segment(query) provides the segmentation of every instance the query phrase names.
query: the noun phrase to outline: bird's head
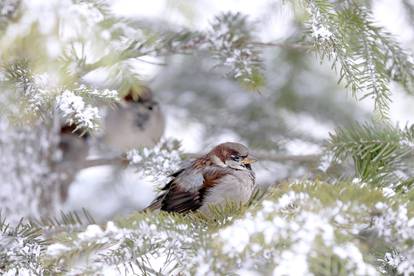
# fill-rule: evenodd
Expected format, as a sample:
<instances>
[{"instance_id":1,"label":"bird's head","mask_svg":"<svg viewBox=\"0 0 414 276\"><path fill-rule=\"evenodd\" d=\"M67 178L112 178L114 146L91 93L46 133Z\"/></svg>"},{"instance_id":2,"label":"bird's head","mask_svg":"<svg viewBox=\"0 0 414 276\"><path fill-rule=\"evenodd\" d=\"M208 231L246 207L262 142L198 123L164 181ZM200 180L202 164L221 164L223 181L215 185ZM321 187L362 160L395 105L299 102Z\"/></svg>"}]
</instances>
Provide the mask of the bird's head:
<instances>
[{"instance_id":1,"label":"bird's head","mask_svg":"<svg viewBox=\"0 0 414 276\"><path fill-rule=\"evenodd\" d=\"M248 148L241 144L237 143L230 142L226 142L218 145L211 150L208 154L211 161L215 164L222 167L228 167L233 169L242 170L251 170L251 163L252 163L258 160L249 154Z\"/></svg>"},{"instance_id":2,"label":"bird's head","mask_svg":"<svg viewBox=\"0 0 414 276\"><path fill-rule=\"evenodd\" d=\"M125 102L134 103L138 104L151 111L158 106L158 102L154 100L153 93L151 89L149 87L145 86L141 86L139 90L138 90L131 88L128 92L123 98Z\"/></svg>"}]
</instances>

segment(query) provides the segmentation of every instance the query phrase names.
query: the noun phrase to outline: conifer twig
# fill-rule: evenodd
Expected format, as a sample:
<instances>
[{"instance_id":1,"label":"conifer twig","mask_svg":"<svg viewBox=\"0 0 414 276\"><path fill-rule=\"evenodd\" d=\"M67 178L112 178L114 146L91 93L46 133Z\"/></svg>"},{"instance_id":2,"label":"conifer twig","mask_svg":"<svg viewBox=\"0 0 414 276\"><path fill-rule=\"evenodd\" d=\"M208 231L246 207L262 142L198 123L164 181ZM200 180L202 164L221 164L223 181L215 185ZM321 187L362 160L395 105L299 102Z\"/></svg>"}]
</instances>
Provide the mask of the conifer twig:
<instances>
[{"instance_id":1,"label":"conifer twig","mask_svg":"<svg viewBox=\"0 0 414 276\"><path fill-rule=\"evenodd\" d=\"M124 156L114 156L116 157L103 158L87 159L84 163L82 167L85 169L93 167L111 165L117 165L119 166L128 164L128 160L126 160Z\"/></svg>"},{"instance_id":2,"label":"conifer twig","mask_svg":"<svg viewBox=\"0 0 414 276\"><path fill-rule=\"evenodd\" d=\"M277 47L286 49L305 50L310 50L315 48L313 47L315 46L311 45L296 43L276 42L263 42L255 41L250 43L251 44L255 46L266 47Z\"/></svg>"}]
</instances>

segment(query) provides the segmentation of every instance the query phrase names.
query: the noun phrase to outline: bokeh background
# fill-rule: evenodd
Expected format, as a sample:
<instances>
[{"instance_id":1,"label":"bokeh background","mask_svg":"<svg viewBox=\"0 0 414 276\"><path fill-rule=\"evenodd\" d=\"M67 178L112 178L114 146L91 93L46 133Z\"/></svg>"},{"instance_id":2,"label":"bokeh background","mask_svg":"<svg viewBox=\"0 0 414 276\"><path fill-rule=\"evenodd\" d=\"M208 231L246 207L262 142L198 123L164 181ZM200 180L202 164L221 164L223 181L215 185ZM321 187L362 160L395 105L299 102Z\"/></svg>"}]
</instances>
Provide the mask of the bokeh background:
<instances>
[{"instance_id":1,"label":"bokeh background","mask_svg":"<svg viewBox=\"0 0 414 276\"><path fill-rule=\"evenodd\" d=\"M134 22L139 26L150 25L153 30L208 30L215 16L224 12L239 12L247 16L257 40L276 44L264 48L262 57L265 84L256 92L225 76L225 71L215 69L215 61L203 53L160 56L143 56L126 64L129 70L135 73L140 82L151 87L166 116L166 131L163 137L181 140L181 150L186 153L205 152L222 141L238 141L257 151L273 154L277 156L306 156L320 154L330 132L337 126L344 126L354 121L362 122L371 119L374 104L370 98L358 102L338 81L338 74L331 69L330 62L321 62L314 54L294 45L301 40L301 16L285 1L229 1L210 0L184 1L173 0L135 1L109 1L111 12ZM93 61L96 55L106 47L105 38L109 34L91 27L102 15L85 12L80 8L69 7L67 1L51 1L31 0L19 1L24 15L15 26L2 33L2 49L11 49L9 55L19 55L19 50L29 55L45 55L44 60L52 60L60 58L70 42L79 37L93 45L85 49L87 58ZM130 168L116 173L113 166L101 166L82 170L76 177L69 190L69 199L60 208L66 211L88 209L96 219L101 221L143 208L155 197L156 185L146 176ZM413 12L407 9L406 1L379 0L370 2L375 20L389 31L408 51L413 49L414 31ZM276 185L285 179L302 179L324 169L320 162L298 162L288 159L279 161L262 160L254 166L257 176L257 181L261 186ZM414 121L414 99L403 91L399 85L391 83L393 98L390 115L391 120L403 126ZM81 81L101 88L114 88L109 74L104 70L96 70L83 76ZM7 182L7 169L2 169L0 176L4 187L0 193L6 206L15 192ZM100 149L100 135L99 130L93 135L90 157L99 157L103 155ZM0 133L2 164L8 163L6 149L5 126ZM148 35L138 27L129 29L130 37L125 37L126 41L137 35L143 36ZM30 213L29 206L22 204L23 208L14 208L16 217ZM13 1L6 1L1 13L6 16L13 7ZM20 46L6 44L17 42ZM47 69L50 64L40 66ZM4 116L1 121L6 125Z\"/></svg>"}]
</instances>

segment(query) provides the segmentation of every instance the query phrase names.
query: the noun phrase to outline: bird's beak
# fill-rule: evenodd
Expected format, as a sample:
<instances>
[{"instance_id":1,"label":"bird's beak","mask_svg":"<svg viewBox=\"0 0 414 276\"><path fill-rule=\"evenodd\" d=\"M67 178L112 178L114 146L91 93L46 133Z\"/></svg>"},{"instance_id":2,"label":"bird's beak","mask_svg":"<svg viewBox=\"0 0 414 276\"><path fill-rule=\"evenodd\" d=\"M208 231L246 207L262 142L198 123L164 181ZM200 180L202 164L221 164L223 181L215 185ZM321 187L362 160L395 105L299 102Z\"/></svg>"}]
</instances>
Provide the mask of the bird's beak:
<instances>
[{"instance_id":1,"label":"bird's beak","mask_svg":"<svg viewBox=\"0 0 414 276\"><path fill-rule=\"evenodd\" d=\"M250 155L249 156L245 158L240 162L243 164L250 164L256 162L257 160L256 158Z\"/></svg>"}]
</instances>

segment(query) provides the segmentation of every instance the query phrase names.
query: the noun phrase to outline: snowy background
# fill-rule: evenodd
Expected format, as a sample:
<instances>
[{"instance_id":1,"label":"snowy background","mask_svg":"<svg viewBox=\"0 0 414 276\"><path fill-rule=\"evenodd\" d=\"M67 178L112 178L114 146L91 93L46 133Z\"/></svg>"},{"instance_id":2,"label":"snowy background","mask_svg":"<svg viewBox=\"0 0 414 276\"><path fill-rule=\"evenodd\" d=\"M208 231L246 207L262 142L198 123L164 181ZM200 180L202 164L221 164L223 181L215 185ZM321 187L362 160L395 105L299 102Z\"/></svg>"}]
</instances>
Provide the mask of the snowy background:
<instances>
[{"instance_id":1,"label":"snowy background","mask_svg":"<svg viewBox=\"0 0 414 276\"><path fill-rule=\"evenodd\" d=\"M182 1L132 1L122 0L112 2L113 11L117 14L136 19L144 19L155 22L160 20L166 25L181 26L192 29L207 29L213 17L221 12L234 11L248 15L250 20L257 23L258 35L261 41L283 41L293 33L293 15L291 9L279 1L207 1L201 0L190 3ZM182 143L183 152L203 152L221 142L230 141L248 142L240 134L231 129L222 128L211 135L201 121L194 117L193 110L189 110L184 102L199 101L196 96L206 89L204 82L197 85L188 84L184 81L177 83L184 78L202 77L176 72L183 63L175 59L172 64L165 66L154 65L139 61L134 65L142 77L156 92L156 97L160 102L167 118L165 137L179 139ZM155 196L154 184L143 180L143 176L128 168L116 181L112 177L112 168L108 166L85 169L77 176L76 181L71 188L69 200L64 206L64 210L78 210L85 207L100 221L116 215L128 213L145 207ZM373 2L373 11L376 20L394 34L405 47L410 48L414 38L412 29L406 27L409 21L399 1L381 0ZM320 141L327 138L335 126L335 122L322 117L329 116L322 110L319 115L302 112L283 112L283 117L290 133L310 135L313 140ZM322 84L312 79L314 75L304 75L298 78L305 85L297 84L298 94L306 96L316 94L315 98L324 96L324 93L332 93L333 101L345 104L344 110L349 108L349 115L356 111L352 116L361 121L367 118L366 114L372 111L373 104L369 99L359 102L354 101L351 96L344 91L337 92L339 87L332 87L332 91L322 91L317 88ZM414 114L412 110L414 99L401 91L397 85L391 85L394 96L390 116L393 121L403 126L414 122ZM257 182L261 185L269 185L273 181L292 176L302 178L306 172L299 169L293 173L284 164L264 162L254 166L257 176ZM264 105L274 92L270 88L259 94L246 93L230 82L220 80L223 93L234 93L235 99L228 102L233 105L235 100L242 105L253 100ZM321 145L296 138L289 141L283 141L283 146L287 153L297 155L320 153ZM311 61L316 70L322 70L323 74L329 77L331 84L336 78L327 64L320 65L316 59ZM282 81L273 75L268 77L268 81L276 83L270 87L277 87ZM50 4L37 1L38 9ZM223 111L216 116L221 121L226 115ZM162 62L152 57L144 58L152 62ZM343 102L346 94L350 103ZM213 89L213 85L206 90Z\"/></svg>"},{"instance_id":2,"label":"snowy background","mask_svg":"<svg viewBox=\"0 0 414 276\"><path fill-rule=\"evenodd\" d=\"M414 204L414 154L414 120L413 105L414 63L409 53L414 45L414 3L408 0L354 1L206 1L132 1L70 0L3 0L0 5L0 274L13 275L22 271L39 274L117 274L122 269L126 275L135 269L139 274L170 275L186 271L190 274L291 275L368 275L414 273ZM185 216L161 212L139 212L155 197L157 189L168 181L168 175L195 154L204 153L225 140L245 143L259 160L253 165L257 183L266 192L245 206L231 206L215 211L212 219L193 212ZM141 89L143 84L151 87L165 115L166 129L161 142L150 148L136 148L126 154L121 166L119 152L105 145L106 116L115 105L127 105L117 99L132 88ZM74 160L66 159L62 144L67 134L78 141ZM339 84L340 69L357 66ZM105 165L84 168L72 179L73 173L91 163L103 160ZM321 58L322 52L339 58L340 62ZM70 132L89 134L87 142ZM16 225L22 216L32 220ZM390 96L389 123L385 118ZM62 125L76 127L62 133ZM67 201L61 194L69 186ZM373 33L377 23L385 28ZM357 89L345 89L346 84L356 85ZM78 161L88 155L88 162ZM345 33L335 33L337 27Z\"/></svg>"}]
</instances>

